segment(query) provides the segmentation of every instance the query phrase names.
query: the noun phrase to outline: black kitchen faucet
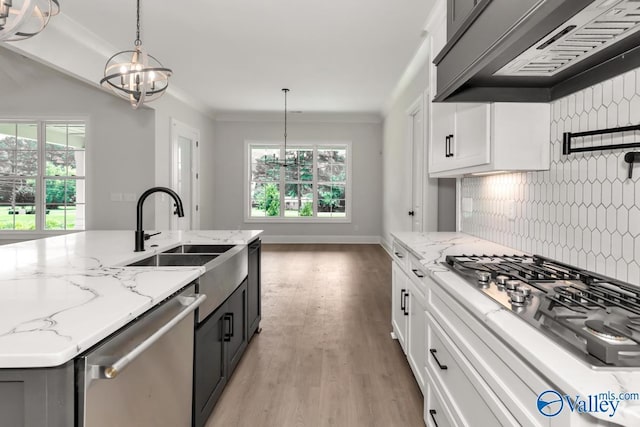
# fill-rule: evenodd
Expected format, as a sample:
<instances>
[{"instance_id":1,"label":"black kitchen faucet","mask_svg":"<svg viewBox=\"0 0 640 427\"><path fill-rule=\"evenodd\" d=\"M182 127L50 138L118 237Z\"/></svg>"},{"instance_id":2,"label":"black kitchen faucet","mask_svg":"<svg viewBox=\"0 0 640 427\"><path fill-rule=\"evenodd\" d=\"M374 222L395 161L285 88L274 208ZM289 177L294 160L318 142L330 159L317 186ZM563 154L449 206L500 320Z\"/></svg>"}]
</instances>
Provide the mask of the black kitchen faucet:
<instances>
[{"instance_id":1,"label":"black kitchen faucet","mask_svg":"<svg viewBox=\"0 0 640 427\"><path fill-rule=\"evenodd\" d=\"M174 213L178 215L178 217L184 217L184 213L182 201L176 192L166 187L152 187L143 193L138 200L137 205L137 227L135 233L135 252L145 251L144 246L145 234L143 228L143 204L148 196L156 192L163 192L169 195L175 200L176 210Z\"/></svg>"}]
</instances>

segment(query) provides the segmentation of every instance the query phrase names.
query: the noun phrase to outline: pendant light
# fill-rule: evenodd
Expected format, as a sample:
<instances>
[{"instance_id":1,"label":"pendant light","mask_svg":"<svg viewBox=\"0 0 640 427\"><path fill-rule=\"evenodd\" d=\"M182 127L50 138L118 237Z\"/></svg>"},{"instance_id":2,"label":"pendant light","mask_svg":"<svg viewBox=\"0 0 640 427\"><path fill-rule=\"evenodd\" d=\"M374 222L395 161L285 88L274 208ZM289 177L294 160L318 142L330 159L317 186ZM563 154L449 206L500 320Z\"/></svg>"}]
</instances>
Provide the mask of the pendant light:
<instances>
[{"instance_id":1,"label":"pendant light","mask_svg":"<svg viewBox=\"0 0 640 427\"><path fill-rule=\"evenodd\" d=\"M283 88L282 91L284 94L284 160L278 160L275 153L271 159L265 160L267 164L283 167L297 167L299 164L299 160L297 154L295 156L292 160L287 161L287 94L290 90L286 88Z\"/></svg>"},{"instance_id":2,"label":"pendant light","mask_svg":"<svg viewBox=\"0 0 640 427\"><path fill-rule=\"evenodd\" d=\"M36 35L42 31L47 25L51 16L57 15L60 10L58 0L0 0L0 41L17 41L26 39Z\"/></svg>"},{"instance_id":3,"label":"pendant light","mask_svg":"<svg viewBox=\"0 0 640 427\"><path fill-rule=\"evenodd\" d=\"M107 61L104 72L104 77L100 82L103 87L111 89L118 96L128 100L135 110L144 103L152 101L163 95L168 86L168 80L172 73L171 69L164 67L156 58L147 54L142 45L140 34L140 0L137 0L137 23L136 38L134 42L134 50L129 50L118 52Z\"/></svg>"}]
</instances>

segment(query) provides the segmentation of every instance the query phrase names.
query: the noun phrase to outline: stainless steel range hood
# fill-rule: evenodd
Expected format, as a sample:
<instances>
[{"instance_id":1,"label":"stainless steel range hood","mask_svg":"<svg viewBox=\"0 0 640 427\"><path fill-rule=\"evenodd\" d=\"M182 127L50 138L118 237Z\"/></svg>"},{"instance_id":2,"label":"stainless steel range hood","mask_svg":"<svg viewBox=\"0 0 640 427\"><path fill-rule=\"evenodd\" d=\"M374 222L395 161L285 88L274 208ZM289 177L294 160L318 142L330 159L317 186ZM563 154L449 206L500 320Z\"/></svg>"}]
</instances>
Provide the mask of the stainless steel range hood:
<instances>
[{"instance_id":1,"label":"stainless steel range hood","mask_svg":"<svg viewBox=\"0 0 640 427\"><path fill-rule=\"evenodd\" d=\"M438 91L435 101L467 101L472 102L495 101L550 101L629 70L640 66L640 0L598 0L592 1L562 0L485 0L480 2L469 18L436 58Z\"/></svg>"}]
</instances>

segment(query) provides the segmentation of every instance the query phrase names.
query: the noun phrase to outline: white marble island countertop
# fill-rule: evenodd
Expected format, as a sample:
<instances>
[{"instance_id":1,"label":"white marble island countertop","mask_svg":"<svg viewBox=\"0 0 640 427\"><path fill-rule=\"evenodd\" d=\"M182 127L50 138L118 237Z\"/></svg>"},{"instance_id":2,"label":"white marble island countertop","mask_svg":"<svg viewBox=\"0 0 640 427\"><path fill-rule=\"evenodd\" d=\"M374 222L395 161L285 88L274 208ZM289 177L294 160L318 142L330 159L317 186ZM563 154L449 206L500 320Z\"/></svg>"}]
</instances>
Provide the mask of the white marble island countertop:
<instances>
[{"instance_id":1,"label":"white marble island countertop","mask_svg":"<svg viewBox=\"0 0 640 427\"><path fill-rule=\"evenodd\" d=\"M205 269L201 267L126 267L125 265L183 243L230 244L246 244L260 236L261 230L200 230L187 232L163 232L145 242L146 252L134 252L134 231L90 231L0 246L0 368L21 368L58 366L72 359L199 277Z\"/></svg>"},{"instance_id":2,"label":"white marble island countertop","mask_svg":"<svg viewBox=\"0 0 640 427\"><path fill-rule=\"evenodd\" d=\"M447 255L501 255L523 254L520 251L484 240L464 233L426 233L398 232L391 235L416 256L442 288L466 308L483 324L526 361L555 387L560 391L571 396L588 396L606 392L621 393L640 393L640 368L593 367L543 333L516 316L512 312L475 289L462 277L448 268L443 262ZM640 400L618 401L619 405L614 417L606 413L591 414L598 418L627 426L640 426ZM539 394L545 390L536 390Z\"/></svg>"}]
</instances>

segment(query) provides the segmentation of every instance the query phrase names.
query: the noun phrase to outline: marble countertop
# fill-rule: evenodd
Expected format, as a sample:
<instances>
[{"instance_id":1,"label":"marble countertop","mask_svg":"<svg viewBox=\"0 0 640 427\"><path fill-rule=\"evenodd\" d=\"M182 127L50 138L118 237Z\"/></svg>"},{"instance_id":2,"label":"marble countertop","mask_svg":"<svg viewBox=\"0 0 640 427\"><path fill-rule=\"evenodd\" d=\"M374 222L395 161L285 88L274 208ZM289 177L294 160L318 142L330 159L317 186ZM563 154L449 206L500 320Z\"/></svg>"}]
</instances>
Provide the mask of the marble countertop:
<instances>
[{"instance_id":1,"label":"marble countertop","mask_svg":"<svg viewBox=\"0 0 640 427\"><path fill-rule=\"evenodd\" d=\"M610 391L615 393L624 392L640 393L640 368L593 368L524 321L513 321L517 318L513 313L480 292L470 292L471 288L468 282L441 263L446 255L477 254L521 254L522 252L462 233L422 233L400 232L391 235L419 259L431 276L454 298L469 310L477 319L491 330L518 354L550 381L556 389L564 394L586 396ZM640 401L621 401L614 418L610 418L607 414L591 414L601 419L625 425L640 425ZM535 408L534 401L531 408Z\"/></svg>"},{"instance_id":2,"label":"marble countertop","mask_svg":"<svg viewBox=\"0 0 640 427\"><path fill-rule=\"evenodd\" d=\"M0 368L48 367L63 364L83 352L199 277L204 267L126 267L126 265L182 243L247 244L261 235L262 230L198 230L186 232L171 232L165 231L145 242L146 252L134 252L134 231L90 231L0 246Z\"/></svg>"}]
</instances>

